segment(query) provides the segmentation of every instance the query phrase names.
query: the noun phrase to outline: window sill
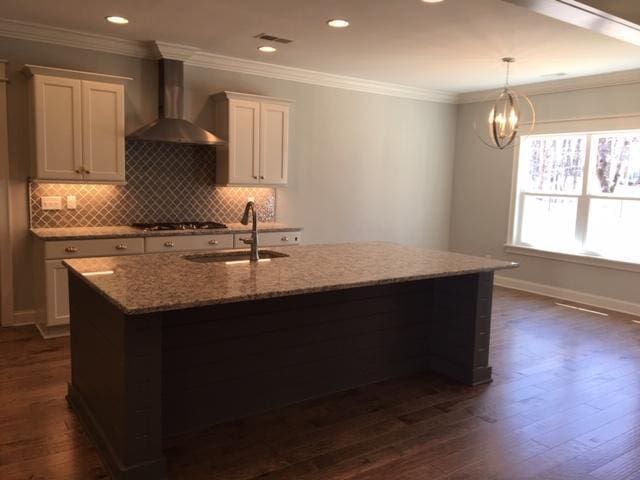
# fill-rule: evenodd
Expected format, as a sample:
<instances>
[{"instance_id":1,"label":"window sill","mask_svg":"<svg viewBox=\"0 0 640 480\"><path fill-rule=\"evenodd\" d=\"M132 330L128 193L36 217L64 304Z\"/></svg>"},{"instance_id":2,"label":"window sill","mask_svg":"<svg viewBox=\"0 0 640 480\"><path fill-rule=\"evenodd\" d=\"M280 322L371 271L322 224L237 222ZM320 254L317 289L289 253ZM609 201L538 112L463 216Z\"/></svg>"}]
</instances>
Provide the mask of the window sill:
<instances>
[{"instance_id":1,"label":"window sill","mask_svg":"<svg viewBox=\"0 0 640 480\"><path fill-rule=\"evenodd\" d=\"M521 245L506 244L504 247L505 252L515 254L530 256L586 265L604 268L628 271L633 272L640 273L640 263L630 262L632 261L617 260L575 253L566 253L549 251Z\"/></svg>"}]
</instances>

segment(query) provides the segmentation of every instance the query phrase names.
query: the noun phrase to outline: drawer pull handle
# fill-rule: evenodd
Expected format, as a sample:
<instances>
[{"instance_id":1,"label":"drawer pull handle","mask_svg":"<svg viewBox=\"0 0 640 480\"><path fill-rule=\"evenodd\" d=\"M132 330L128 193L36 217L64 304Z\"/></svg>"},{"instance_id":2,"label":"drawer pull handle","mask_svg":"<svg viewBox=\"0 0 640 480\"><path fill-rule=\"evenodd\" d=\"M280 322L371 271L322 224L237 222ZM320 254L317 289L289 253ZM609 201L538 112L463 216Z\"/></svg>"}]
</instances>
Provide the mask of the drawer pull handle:
<instances>
[{"instance_id":1,"label":"drawer pull handle","mask_svg":"<svg viewBox=\"0 0 640 480\"><path fill-rule=\"evenodd\" d=\"M175 243L170 241L168 241L164 243L164 246L169 248L173 248L175 245Z\"/></svg>"},{"instance_id":2,"label":"drawer pull handle","mask_svg":"<svg viewBox=\"0 0 640 480\"><path fill-rule=\"evenodd\" d=\"M69 246L70 247L66 247L65 250L68 253L76 253L78 252L78 248L77 247Z\"/></svg>"},{"instance_id":3,"label":"drawer pull handle","mask_svg":"<svg viewBox=\"0 0 640 480\"><path fill-rule=\"evenodd\" d=\"M209 240L208 244L214 246L219 244L218 240L212 239L213 240Z\"/></svg>"},{"instance_id":4,"label":"drawer pull handle","mask_svg":"<svg viewBox=\"0 0 640 480\"><path fill-rule=\"evenodd\" d=\"M118 250L126 250L128 248L127 244L121 243L115 246L117 247L114 247Z\"/></svg>"},{"instance_id":5,"label":"drawer pull handle","mask_svg":"<svg viewBox=\"0 0 640 480\"><path fill-rule=\"evenodd\" d=\"M280 239L284 242L287 242L291 239L287 236L284 236Z\"/></svg>"}]
</instances>

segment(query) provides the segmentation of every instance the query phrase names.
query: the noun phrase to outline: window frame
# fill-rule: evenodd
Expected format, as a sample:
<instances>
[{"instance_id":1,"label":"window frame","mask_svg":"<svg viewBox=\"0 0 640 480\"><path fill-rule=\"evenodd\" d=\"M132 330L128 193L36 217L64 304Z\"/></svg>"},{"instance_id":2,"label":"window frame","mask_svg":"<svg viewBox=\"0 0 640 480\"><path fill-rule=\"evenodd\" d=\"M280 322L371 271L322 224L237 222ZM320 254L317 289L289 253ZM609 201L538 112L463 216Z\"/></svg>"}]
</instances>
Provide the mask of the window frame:
<instances>
[{"instance_id":1,"label":"window frame","mask_svg":"<svg viewBox=\"0 0 640 480\"><path fill-rule=\"evenodd\" d=\"M593 162L597 161L597 152L593 140L594 136L633 134L640 137L640 127L635 126L631 128L621 128L563 129L558 128L554 131L540 132L524 136L519 139L514 151L508 231L508 237L504 248L507 252L603 267L609 267L629 271L640 272L640 256L636 258L611 257L588 249L586 244L590 209L592 200L640 201L640 197L634 197L612 193L593 192L589 190L592 174ZM582 180L582 187L579 193L556 192L552 193L527 191L518 187L524 166L520 160L521 147L527 138L538 136L551 137L585 136L585 155ZM577 250L548 249L526 243L521 241L525 199L527 197L577 198L577 205L575 234Z\"/></svg>"}]
</instances>

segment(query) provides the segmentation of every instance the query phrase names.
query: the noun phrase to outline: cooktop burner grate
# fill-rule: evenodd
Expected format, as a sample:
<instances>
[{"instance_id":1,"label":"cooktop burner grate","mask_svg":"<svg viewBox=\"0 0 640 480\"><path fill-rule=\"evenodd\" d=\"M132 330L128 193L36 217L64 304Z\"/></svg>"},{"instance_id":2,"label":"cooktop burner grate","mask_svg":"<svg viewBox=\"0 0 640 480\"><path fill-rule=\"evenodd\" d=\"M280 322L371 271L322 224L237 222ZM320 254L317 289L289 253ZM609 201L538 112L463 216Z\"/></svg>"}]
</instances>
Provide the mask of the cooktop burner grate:
<instances>
[{"instance_id":1,"label":"cooktop burner grate","mask_svg":"<svg viewBox=\"0 0 640 480\"><path fill-rule=\"evenodd\" d=\"M228 228L225 224L214 222L165 222L163 223L135 223L131 226L147 231L158 231L181 230L201 230L224 229Z\"/></svg>"}]
</instances>

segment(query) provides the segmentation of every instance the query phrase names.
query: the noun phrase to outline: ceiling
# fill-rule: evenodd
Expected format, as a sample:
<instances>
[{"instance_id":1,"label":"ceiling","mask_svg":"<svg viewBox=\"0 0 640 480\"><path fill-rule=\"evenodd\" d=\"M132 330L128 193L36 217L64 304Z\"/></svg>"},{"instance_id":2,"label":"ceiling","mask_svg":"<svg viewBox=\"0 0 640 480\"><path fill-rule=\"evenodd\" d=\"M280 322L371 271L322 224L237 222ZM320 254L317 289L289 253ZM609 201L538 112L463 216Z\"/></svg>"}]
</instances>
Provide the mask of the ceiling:
<instances>
[{"instance_id":1,"label":"ceiling","mask_svg":"<svg viewBox=\"0 0 640 480\"><path fill-rule=\"evenodd\" d=\"M112 0L105 2L66 0L62 3L45 0L3 0L0 4L0 17L141 41L156 40L194 46L213 53L336 74L458 93L488 89L500 86L505 79L500 57L516 56L512 77L514 84L534 83L558 79L558 72L565 78L640 68L640 47L592 32L499 0L447 0L438 4L428 4L415 0L183 0ZM252 37L263 32L294 40L290 45L277 45L277 53L265 54L256 51L261 42ZM325 21L335 17L348 19L353 23L349 28L340 30L327 27ZM105 15L121 15L130 19L130 25L118 26L104 22Z\"/></svg>"}]
</instances>

